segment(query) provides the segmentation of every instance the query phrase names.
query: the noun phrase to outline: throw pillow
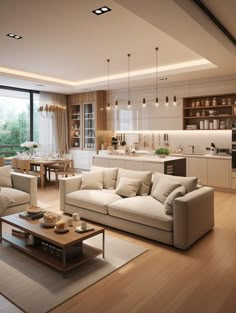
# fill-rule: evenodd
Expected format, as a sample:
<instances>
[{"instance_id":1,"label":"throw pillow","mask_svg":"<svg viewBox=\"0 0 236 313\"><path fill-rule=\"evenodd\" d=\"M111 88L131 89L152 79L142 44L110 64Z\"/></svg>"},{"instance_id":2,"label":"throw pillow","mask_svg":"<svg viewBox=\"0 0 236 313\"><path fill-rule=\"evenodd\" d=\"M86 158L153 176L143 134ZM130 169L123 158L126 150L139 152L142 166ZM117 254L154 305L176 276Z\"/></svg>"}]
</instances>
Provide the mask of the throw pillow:
<instances>
[{"instance_id":1,"label":"throw pillow","mask_svg":"<svg viewBox=\"0 0 236 313\"><path fill-rule=\"evenodd\" d=\"M118 168L108 168L96 166L92 166L91 169L91 171L102 171L103 173L103 188L106 189L115 189L116 187L117 176L118 172Z\"/></svg>"},{"instance_id":2,"label":"throw pillow","mask_svg":"<svg viewBox=\"0 0 236 313\"><path fill-rule=\"evenodd\" d=\"M186 191L184 187L185 186L181 186L172 191L166 199L164 203L164 207L166 215L167 214L173 214L173 203L176 198L180 197L185 195Z\"/></svg>"},{"instance_id":3,"label":"throw pillow","mask_svg":"<svg viewBox=\"0 0 236 313\"><path fill-rule=\"evenodd\" d=\"M0 167L0 186L5 187L12 187L11 174L11 166L7 165L6 166Z\"/></svg>"},{"instance_id":4,"label":"throw pillow","mask_svg":"<svg viewBox=\"0 0 236 313\"><path fill-rule=\"evenodd\" d=\"M141 196L145 196L149 194L150 192L151 182L152 176L152 172L148 171L139 171L129 170L121 168L118 169L117 186L118 186L120 178L123 177L131 178L133 179L137 179L141 181L139 189L137 194Z\"/></svg>"},{"instance_id":5,"label":"throw pillow","mask_svg":"<svg viewBox=\"0 0 236 313\"><path fill-rule=\"evenodd\" d=\"M162 177L157 184L155 189L152 194L153 197L159 201L164 204L165 201L171 192L176 189L176 188L181 186L180 184L176 182L172 182L172 181L164 177Z\"/></svg>"},{"instance_id":6,"label":"throw pillow","mask_svg":"<svg viewBox=\"0 0 236 313\"><path fill-rule=\"evenodd\" d=\"M132 197L136 196L140 186L141 181L137 179L124 177L121 177L119 181L119 183L116 190L116 193L122 196L127 197Z\"/></svg>"},{"instance_id":7,"label":"throw pillow","mask_svg":"<svg viewBox=\"0 0 236 313\"><path fill-rule=\"evenodd\" d=\"M103 172L101 171L97 172L83 172L82 175L82 181L80 189L83 190L101 190L103 187Z\"/></svg>"},{"instance_id":8,"label":"throw pillow","mask_svg":"<svg viewBox=\"0 0 236 313\"><path fill-rule=\"evenodd\" d=\"M163 177L167 178L170 180L174 182L176 182L185 187L186 193L190 192L197 189L197 185L198 179L195 177L188 177L176 176L168 175L161 173L155 172L154 174L152 190L151 189L151 194L153 194L153 192L155 189L158 183L162 176Z\"/></svg>"}]
</instances>

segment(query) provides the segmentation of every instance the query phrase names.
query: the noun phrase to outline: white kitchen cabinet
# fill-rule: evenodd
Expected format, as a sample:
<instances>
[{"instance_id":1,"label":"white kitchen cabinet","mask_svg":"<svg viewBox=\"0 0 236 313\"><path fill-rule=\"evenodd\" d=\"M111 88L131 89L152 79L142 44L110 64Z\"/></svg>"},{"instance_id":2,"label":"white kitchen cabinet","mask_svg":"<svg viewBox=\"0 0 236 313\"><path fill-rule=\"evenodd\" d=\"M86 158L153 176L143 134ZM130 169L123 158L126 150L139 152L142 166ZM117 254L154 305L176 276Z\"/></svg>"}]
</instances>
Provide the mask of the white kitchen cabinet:
<instances>
[{"instance_id":1,"label":"white kitchen cabinet","mask_svg":"<svg viewBox=\"0 0 236 313\"><path fill-rule=\"evenodd\" d=\"M231 187L232 189L236 189L236 178L232 178L232 183Z\"/></svg>"},{"instance_id":2,"label":"white kitchen cabinet","mask_svg":"<svg viewBox=\"0 0 236 313\"><path fill-rule=\"evenodd\" d=\"M74 161L74 167L78 169L86 170L90 170L92 163L93 156L97 155L96 154L96 151L83 150L79 150L71 149L70 152Z\"/></svg>"},{"instance_id":3,"label":"white kitchen cabinet","mask_svg":"<svg viewBox=\"0 0 236 313\"><path fill-rule=\"evenodd\" d=\"M220 159L210 159L210 157L207 161L207 182L209 186L225 188L231 188L231 162L230 160Z\"/></svg>"},{"instance_id":4,"label":"white kitchen cabinet","mask_svg":"<svg viewBox=\"0 0 236 313\"><path fill-rule=\"evenodd\" d=\"M113 159L108 159L108 167L112 167L125 168L125 160Z\"/></svg>"},{"instance_id":5,"label":"white kitchen cabinet","mask_svg":"<svg viewBox=\"0 0 236 313\"><path fill-rule=\"evenodd\" d=\"M138 171L142 171L143 169L143 164L142 162L134 161L127 161L126 159L124 167L126 169Z\"/></svg>"},{"instance_id":6,"label":"white kitchen cabinet","mask_svg":"<svg viewBox=\"0 0 236 313\"><path fill-rule=\"evenodd\" d=\"M205 158L201 158L193 157L195 158L188 157L187 160L187 176L192 177L198 177L200 185L206 185L208 184L207 173L207 166L208 160Z\"/></svg>"},{"instance_id":7,"label":"white kitchen cabinet","mask_svg":"<svg viewBox=\"0 0 236 313\"><path fill-rule=\"evenodd\" d=\"M164 164L160 164L152 162L146 162L144 163L143 164L143 170L146 171L157 172L164 173Z\"/></svg>"}]
</instances>

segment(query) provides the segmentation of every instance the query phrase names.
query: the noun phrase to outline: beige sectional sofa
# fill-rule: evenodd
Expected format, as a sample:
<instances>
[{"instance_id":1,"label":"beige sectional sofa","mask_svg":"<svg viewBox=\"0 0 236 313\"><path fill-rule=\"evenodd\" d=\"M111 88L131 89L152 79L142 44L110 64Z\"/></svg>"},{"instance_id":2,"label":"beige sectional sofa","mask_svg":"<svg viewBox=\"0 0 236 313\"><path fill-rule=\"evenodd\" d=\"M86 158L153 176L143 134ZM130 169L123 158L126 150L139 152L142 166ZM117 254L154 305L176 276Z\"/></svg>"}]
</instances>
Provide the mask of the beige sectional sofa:
<instances>
[{"instance_id":1,"label":"beige sectional sofa","mask_svg":"<svg viewBox=\"0 0 236 313\"><path fill-rule=\"evenodd\" d=\"M76 212L80 214L80 217L92 221L113 227L176 247L182 249L186 249L214 227L214 189L210 187L197 187L197 178L193 177L186 177L172 176L159 173L143 172L134 171L117 168L102 168L93 166L90 172L73 177L60 179L60 209L69 214Z\"/></svg>"},{"instance_id":2,"label":"beige sectional sofa","mask_svg":"<svg viewBox=\"0 0 236 313\"><path fill-rule=\"evenodd\" d=\"M23 211L30 205L37 206L37 177L29 175L19 173L11 172L10 166L0 167L0 216L8 215Z\"/></svg>"}]
</instances>

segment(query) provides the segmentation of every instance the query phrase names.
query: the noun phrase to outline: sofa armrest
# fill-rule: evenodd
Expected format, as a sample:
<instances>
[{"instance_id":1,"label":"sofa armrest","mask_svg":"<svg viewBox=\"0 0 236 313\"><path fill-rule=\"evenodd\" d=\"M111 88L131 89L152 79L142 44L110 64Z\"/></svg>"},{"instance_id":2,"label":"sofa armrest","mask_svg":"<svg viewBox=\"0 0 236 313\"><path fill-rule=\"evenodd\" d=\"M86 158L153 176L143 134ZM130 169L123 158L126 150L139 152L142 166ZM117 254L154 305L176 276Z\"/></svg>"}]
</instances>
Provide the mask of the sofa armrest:
<instances>
[{"instance_id":1,"label":"sofa armrest","mask_svg":"<svg viewBox=\"0 0 236 313\"><path fill-rule=\"evenodd\" d=\"M65 200L66 194L80 189L81 184L82 180L82 175L76 175L76 176L64 178L60 178L59 181L60 202L60 210L64 211L65 209Z\"/></svg>"},{"instance_id":2,"label":"sofa armrest","mask_svg":"<svg viewBox=\"0 0 236 313\"><path fill-rule=\"evenodd\" d=\"M37 177L31 175L19 173L13 173L12 171L11 175L12 183L12 187L15 189L17 189L25 192L29 194L30 196L30 205L35 206L37 206Z\"/></svg>"},{"instance_id":3,"label":"sofa armrest","mask_svg":"<svg viewBox=\"0 0 236 313\"><path fill-rule=\"evenodd\" d=\"M181 249L186 249L189 247L197 240L214 227L214 189L210 187L202 187L174 200L173 211L173 236L174 246Z\"/></svg>"}]
</instances>

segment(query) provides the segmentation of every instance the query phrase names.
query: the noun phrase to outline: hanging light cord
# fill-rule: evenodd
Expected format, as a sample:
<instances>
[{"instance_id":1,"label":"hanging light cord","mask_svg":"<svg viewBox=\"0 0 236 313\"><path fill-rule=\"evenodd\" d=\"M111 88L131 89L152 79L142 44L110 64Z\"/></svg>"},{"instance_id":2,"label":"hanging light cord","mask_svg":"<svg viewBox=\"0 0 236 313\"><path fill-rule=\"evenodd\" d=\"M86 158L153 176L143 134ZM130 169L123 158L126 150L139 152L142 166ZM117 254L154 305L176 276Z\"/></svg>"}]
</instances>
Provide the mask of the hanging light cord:
<instances>
[{"instance_id":1,"label":"hanging light cord","mask_svg":"<svg viewBox=\"0 0 236 313\"><path fill-rule=\"evenodd\" d=\"M130 102L130 56L132 55L128 54L128 105L129 107L131 103Z\"/></svg>"},{"instance_id":2,"label":"hanging light cord","mask_svg":"<svg viewBox=\"0 0 236 313\"><path fill-rule=\"evenodd\" d=\"M110 106L109 97L109 85L110 87L109 82L109 73L110 73L109 69L110 71L109 67L110 59L107 59L108 67L108 80L107 85L108 93L108 97L107 108L111 107Z\"/></svg>"},{"instance_id":3,"label":"hanging light cord","mask_svg":"<svg viewBox=\"0 0 236 313\"><path fill-rule=\"evenodd\" d=\"M156 51L156 102L157 100L158 96L157 98L158 92L158 75L157 71L158 63L158 49L160 48L156 47L155 49Z\"/></svg>"}]
</instances>

